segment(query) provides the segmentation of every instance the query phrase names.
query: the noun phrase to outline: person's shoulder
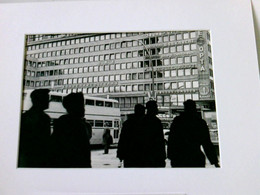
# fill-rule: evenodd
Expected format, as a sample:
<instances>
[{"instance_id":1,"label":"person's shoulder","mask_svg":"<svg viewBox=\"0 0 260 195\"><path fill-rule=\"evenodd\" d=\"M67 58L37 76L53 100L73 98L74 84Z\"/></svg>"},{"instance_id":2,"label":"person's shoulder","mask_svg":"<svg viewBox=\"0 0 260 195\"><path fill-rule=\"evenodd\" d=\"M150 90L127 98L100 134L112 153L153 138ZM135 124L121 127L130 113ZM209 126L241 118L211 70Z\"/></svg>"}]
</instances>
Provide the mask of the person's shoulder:
<instances>
[{"instance_id":1,"label":"person's shoulder","mask_svg":"<svg viewBox=\"0 0 260 195\"><path fill-rule=\"evenodd\" d=\"M67 114L61 116L56 120L59 121L66 121L70 119L70 116Z\"/></svg>"}]
</instances>

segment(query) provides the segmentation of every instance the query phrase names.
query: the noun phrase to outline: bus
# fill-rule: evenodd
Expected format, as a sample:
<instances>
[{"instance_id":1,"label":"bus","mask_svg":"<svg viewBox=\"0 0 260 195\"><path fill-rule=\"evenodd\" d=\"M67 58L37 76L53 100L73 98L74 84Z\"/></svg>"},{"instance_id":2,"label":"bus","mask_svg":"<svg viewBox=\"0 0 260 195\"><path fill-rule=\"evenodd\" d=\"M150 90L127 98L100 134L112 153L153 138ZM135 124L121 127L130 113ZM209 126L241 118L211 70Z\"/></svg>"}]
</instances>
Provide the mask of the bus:
<instances>
[{"instance_id":1,"label":"bus","mask_svg":"<svg viewBox=\"0 0 260 195\"><path fill-rule=\"evenodd\" d=\"M113 144L117 144L119 140L120 128L121 125L120 110L117 100L106 98L96 97L84 95L85 103L85 119L91 124L92 128L92 137L90 140L90 145L98 145L102 144L102 139L105 128L109 128L111 134L113 138ZM50 97L49 108L45 110L45 113L49 115L51 119L51 128L53 132L53 124L56 119L63 115L67 113L65 109L62 105L63 96L64 97L69 94L51 91L49 94ZM30 95L33 90L28 90L23 91L23 97L22 112L29 110L32 105Z\"/></svg>"}]
</instances>

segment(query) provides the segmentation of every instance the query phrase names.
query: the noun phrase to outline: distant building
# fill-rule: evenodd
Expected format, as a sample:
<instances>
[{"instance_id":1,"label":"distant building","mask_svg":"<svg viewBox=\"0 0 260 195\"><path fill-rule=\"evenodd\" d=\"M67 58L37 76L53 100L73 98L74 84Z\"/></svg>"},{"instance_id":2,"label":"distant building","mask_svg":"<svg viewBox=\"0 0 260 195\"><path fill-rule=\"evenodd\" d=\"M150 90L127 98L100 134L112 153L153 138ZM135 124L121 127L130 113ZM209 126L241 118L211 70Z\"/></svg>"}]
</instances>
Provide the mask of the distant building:
<instances>
[{"instance_id":1,"label":"distant building","mask_svg":"<svg viewBox=\"0 0 260 195\"><path fill-rule=\"evenodd\" d=\"M134 104L139 103L143 104L151 97L153 97L153 91L162 112L170 113L174 110L181 109L185 100L190 99L197 101L199 105L205 109L214 110L215 104L211 50L210 35L209 31L171 31L167 32L122 33L86 34L33 35L27 36L24 84L26 88L50 88L53 90L66 93L75 92L82 92L85 94L96 96L110 97L118 100L123 117L133 112Z\"/></svg>"}]
</instances>

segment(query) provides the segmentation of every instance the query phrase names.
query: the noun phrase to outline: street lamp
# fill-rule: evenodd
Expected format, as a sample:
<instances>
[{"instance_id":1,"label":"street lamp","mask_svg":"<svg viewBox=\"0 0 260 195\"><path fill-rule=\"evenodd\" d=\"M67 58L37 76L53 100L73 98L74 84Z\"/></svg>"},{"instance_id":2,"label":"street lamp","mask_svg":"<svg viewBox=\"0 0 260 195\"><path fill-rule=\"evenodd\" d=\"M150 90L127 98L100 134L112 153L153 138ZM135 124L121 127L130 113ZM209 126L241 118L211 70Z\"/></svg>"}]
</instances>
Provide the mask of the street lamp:
<instances>
[{"instance_id":1,"label":"street lamp","mask_svg":"<svg viewBox=\"0 0 260 195\"><path fill-rule=\"evenodd\" d=\"M126 42L135 41L139 41L137 42L141 43L144 48L144 49L146 52L149 58L149 67L151 68L152 78L152 99L154 100L156 99L155 96L154 83L155 85L154 80L154 69L152 63L151 54L150 52L143 42L144 41L133 39L125 39L125 40L121 42L121 45Z\"/></svg>"}]
</instances>

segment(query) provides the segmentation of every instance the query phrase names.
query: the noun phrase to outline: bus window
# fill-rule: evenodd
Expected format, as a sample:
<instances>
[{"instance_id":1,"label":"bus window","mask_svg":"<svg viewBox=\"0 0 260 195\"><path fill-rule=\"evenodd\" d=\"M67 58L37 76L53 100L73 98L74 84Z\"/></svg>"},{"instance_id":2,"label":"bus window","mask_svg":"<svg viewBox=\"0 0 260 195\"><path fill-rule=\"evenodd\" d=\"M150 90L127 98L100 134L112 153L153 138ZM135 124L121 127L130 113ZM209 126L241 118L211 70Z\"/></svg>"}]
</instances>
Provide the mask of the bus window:
<instances>
[{"instance_id":1,"label":"bus window","mask_svg":"<svg viewBox=\"0 0 260 195\"><path fill-rule=\"evenodd\" d=\"M101 120L95 120L95 127L103 127L103 121Z\"/></svg>"},{"instance_id":2,"label":"bus window","mask_svg":"<svg viewBox=\"0 0 260 195\"><path fill-rule=\"evenodd\" d=\"M105 102L105 107L112 107L112 102Z\"/></svg>"},{"instance_id":3,"label":"bus window","mask_svg":"<svg viewBox=\"0 0 260 195\"><path fill-rule=\"evenodd\" d=\"M53 102L62 102L62 96L51 95L50 97L50 101Z\"/></svg>"},{"instance_id":4,"label":"bus window","mask_svg":"<svg viewBox=\"0 0 260 195\"><path fill-rule=\"evenodd\" d=\"M114 127L117 128L119 127L119 121L115 120L117 121L114 121Z\"/></svg>"},{"instance_id":5,"label":"bus window","mask_svg":"<svg viewBox=\"0 0 260 195\"><path fill-rule=\"evenodd\" d=\"M112 121L105 121L105 123L107 126L108 127L112 127Z\"/></svg>"},{"instance_id":6,"label":"bus window","mask_svg":"<svg viewBox=\"0 0 260 195\"><path fill-rule=\"evenodd\" d=\"M93 128L94 124L94 120L87 120L87 121Z\"/></svg>"},{"instance_id":7,"label":"bus window","mask_svg":"<svg viewBox=\"0 0 260 195\"><path fill-rule=\"evenodd\" d=\"M86 99L86 103L85 101L86 105L94 105L94 100L92 100Z\"/></svg>"},{"instance_id":8,"label":"bus window","mask_svg":"<svg viewBox=\"0 0 260 195\"><path fill-rule=\"evenodd\" d=\"M116 108L119 108L119 103L114 103L114 107Z\"/></svg>"},{"instance_id":9,"label":"bus window","mask_svg":"<svg viewBox=\"0 0 260 195\"><path fill-rule=\"evenodd\" d=\"M96 100L96 106L104 106L104 103L105 102L101 101Z\"/></svg>"},{"instance_id":10,"label":"bus window","mask_svg":"<svg viewBox=\"0 0 260 195\"><path fill-rule=\"evenodd\" d=\"M114 130L114 138L118 138L119 136L119 130L117 129L118 130Z\"/></svg>"}]
</instances>

